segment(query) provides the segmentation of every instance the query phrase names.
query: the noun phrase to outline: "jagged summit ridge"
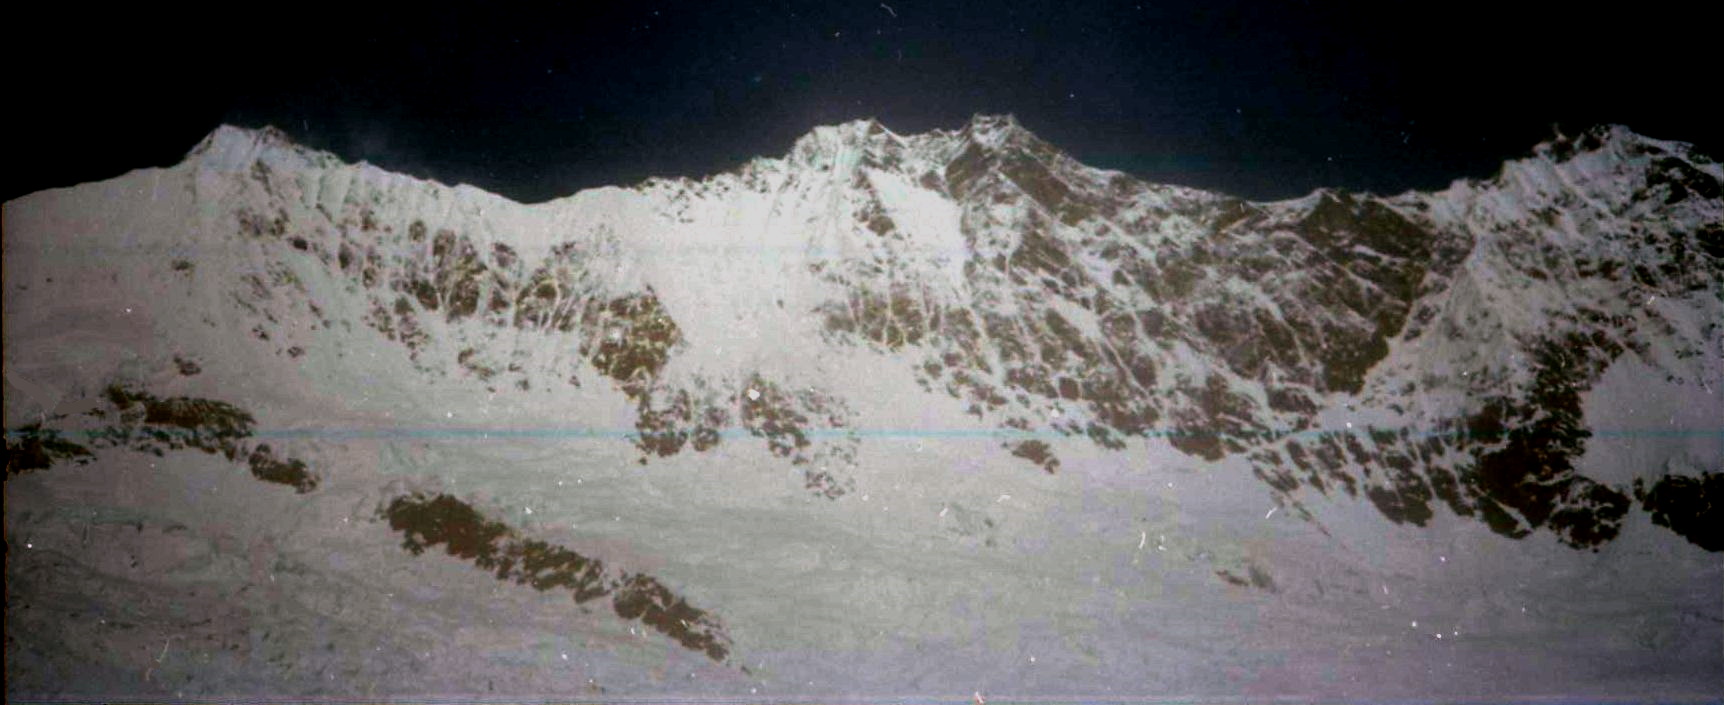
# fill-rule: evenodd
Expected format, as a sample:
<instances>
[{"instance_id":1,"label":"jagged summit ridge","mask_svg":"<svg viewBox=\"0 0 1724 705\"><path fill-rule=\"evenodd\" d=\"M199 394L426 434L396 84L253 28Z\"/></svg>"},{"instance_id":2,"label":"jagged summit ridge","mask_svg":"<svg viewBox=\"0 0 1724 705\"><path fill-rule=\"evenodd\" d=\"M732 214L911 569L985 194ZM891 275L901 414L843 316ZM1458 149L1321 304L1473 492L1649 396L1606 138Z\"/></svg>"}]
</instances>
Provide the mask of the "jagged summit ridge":
<instances>
[{"instance_id":1,"label":"jagged summit ridge","mask_svg":"<svg viewBox=\"0 0 1724 705\"><path fill-rule=\"evenodd\" d=\"M842 149L871 154L915 152L922 162L943 165L960 156L965 147L972 144L986 151L1014 147L1040 154L1057 153L1057 149L1040 139L1011 114L976 114L963 126L956 129L935 129L924 133L899 135L874 118L865 118L814 128L794 142L791 150L782 158L760 157L754 163L786 161L805 166L816 166L837 156ZM1506 162L1505 169L1537 163L1566 163L1579 154L1591 154L1614 160L1630 160L1651 150L1669 153L1695 162L1696 167L1716 175L1724 168L1686 143L1648 138L1623 125L1601 124L1570 136L1562 134L1534 146L1527 157ZM256 128L221 124L189 151L186 158L216 169L246 167L266 152L285 152L308 166L326 167L349 163L332 153L301 145L284 131L270 125ZM707 181L716 176L672 177L670 181ZM1330 189L1320 188L1312 194L1290 200L1314 199ZM646 184L667 180L663 177L649 177Z\"/></svg>"},{"instance_id":2,"label":"jagged summit ridge","mask_svg":"<svg viewBox=\"0 0 1724 705\"><path fill-rule=\"evenodd\" d=\"M1015 148L1047 153L1057 151L1021 125L1014 116L977 114L963 128L908 135L895 134L876 119L868 118L814 128L796 140L784 157L755 159L745 170L774 170L792 166L805 169L840 169L860 162L875 167L898 166L906 159L918 165L939 168L960 155L967 145L989 150ZM221 124L188 152L186 160L207 169L226 171L249 169L256 161L279 162L284 166L306 168L329 168L342 165L369 166L368 162L347 162L333 153L301 145L284 131L272 126L254 128ZM648 177L643 186L661 182L703 182L722 175L687 177ZM446 188L450 186L426 179L416 179ZM851 161L838 163L846 154ZM453 188L475 188L459 184Z\"/></svg>"}]
</instances>

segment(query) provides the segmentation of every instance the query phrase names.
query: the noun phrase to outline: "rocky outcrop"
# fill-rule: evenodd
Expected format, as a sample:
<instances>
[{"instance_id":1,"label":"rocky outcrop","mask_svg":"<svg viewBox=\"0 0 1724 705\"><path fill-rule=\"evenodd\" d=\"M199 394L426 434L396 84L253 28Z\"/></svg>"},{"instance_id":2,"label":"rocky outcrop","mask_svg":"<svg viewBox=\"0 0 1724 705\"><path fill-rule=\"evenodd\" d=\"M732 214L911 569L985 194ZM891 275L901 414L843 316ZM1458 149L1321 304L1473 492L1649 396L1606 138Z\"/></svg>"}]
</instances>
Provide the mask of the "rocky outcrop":
<instances>
[{"instance_id":1,"label":"rocky outcrop","mask_svg":"<svg viewBox=\"0 0 1724 705\"><path fill-rule=\"evenodd\" d=\"M414 494L393 498L381 512L391 528L403 534L403 548L417 555L440 545L448 555L467 560L501 580L541 591L568 592L576 605L610 596L617 615L626 620L637 620L688 649L703 653L714 661L724 662L731 645L722 625L705 611L692 607L655 578L642 574L616 571L602 561L558 545L521 536L517 530L486 517L467 503L446 494Z\"/></svg>"}]
</instances>

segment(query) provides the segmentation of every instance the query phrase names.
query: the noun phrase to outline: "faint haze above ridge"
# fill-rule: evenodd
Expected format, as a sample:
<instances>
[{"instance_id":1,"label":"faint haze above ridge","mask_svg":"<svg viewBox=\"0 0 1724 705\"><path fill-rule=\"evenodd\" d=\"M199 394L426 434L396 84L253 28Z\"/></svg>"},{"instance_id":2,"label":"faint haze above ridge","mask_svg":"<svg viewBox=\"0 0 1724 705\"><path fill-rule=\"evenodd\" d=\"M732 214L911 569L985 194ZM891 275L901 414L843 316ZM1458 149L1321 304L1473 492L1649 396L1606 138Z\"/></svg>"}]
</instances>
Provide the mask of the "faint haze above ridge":
<instances>
[{"instance_id":1,"label":"faint haze above ridge","mask_svg":"<svg viewBox=\"0 0 1724 705\"><path fill-rule=\"evenodd\" d=\"M1550 3L1505 8L1479 3L1400 5L1104 2L924 3L896 2L612 5L501 11L427 9L411 13L307 6L260 23L190 11L123 9L93 21L61 8L3 49L17 71L10 95L25 105L8 134L6 200L37 190L107 178L140 166L172 164L218 124L278 127L300 144L446 183L466 183L523 202L543 201L591 187L721 172L756 156L779 156L813 126L873 117L901 135L959 126L976 113L1013 113L1033 132L1086 164L1259 200L1294 197L1324 186L1388 193L1441 187L1458 178L1485 176L1554 133L1614 122L1651 137L1691 142L1714 154L1720 129L1697 104L1713 75L1704 21L1689 6L1653 2L1588 14Z\"/></svg>"}]
</instances>

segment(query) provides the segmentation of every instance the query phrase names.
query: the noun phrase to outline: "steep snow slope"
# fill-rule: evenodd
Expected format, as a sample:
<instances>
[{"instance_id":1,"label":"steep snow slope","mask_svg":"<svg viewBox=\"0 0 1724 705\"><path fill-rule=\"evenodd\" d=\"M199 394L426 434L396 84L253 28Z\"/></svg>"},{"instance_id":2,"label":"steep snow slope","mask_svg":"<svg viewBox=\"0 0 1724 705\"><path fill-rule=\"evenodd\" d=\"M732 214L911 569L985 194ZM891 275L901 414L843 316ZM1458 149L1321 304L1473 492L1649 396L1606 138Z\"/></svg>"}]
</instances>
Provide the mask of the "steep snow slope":
<instances>
[{"instance_id":1,"label":"steep snow slope","mask_svg":"<svg viewBox=\"0 0 1724 705\"><path fill-rule=\"evenodd\" d=\"M1610 128L1547 143L1491 180L1387 198L1334 191L1263 205L1081 166L1007 117L979 117L959 130L900 137L871 120L815 129L781 159L757 159L727 174L601 189L534 206L337 161L266 131L220 128L175 167L22 198L4 208L9 693L461 695L726 694L741 696L1225 693L1387 696L1694 693L1717 691L1720 564L1715 504L1724 462L1724 168L1685 147Z\"/></svg>"}]
</instances>

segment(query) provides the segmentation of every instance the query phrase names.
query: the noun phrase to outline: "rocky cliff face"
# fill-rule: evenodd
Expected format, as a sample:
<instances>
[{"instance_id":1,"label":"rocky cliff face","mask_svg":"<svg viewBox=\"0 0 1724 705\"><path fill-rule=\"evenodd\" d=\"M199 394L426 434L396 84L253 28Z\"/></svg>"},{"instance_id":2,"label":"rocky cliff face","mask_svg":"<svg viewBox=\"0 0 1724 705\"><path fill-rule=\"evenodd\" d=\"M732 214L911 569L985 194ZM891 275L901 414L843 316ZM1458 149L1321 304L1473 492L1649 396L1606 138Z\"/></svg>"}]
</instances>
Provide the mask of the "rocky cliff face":
<instances>
[{"instance_id":1,"label":"rocky cliff face","mask_svg":"<svg viewBox=\"0 0 1724 705\"><path fill-rule=\"evenodd\" d=\"M1083 166L1006 117L978 117L960 129L902 136L870 121L814 129L786 154L703 179L661 179L530 205L343 162L267 130L217 129L179 165L14 200L3 211L8 693L101 700L261 691L444 698L448 693L692 693L824 700L858 692L922 692L973 672L1026 694L1239 693L1241 673L1264 673L1259 692L1422 698L1496 692L1716 692L1721 491L1724 487L1724 167L1684 146L1609 127L1543 144L1490 179L1390 197L1325 190L1289 202L1255 203Z\"/></svg>"},{"instance_id":2,"label":"rocky cliff face","mask_svg":"<svg viewBox=\"0 0 1724 705\"><path fill-rule=\"evenodd\" d=\"M1596 546L1618 534L1623 517L1663 482L1714 484L1718 462L1660 481L1663 468L1642 468L1638 497L1630 479L1602 482L1575 469L1590 437L1582 396L1625 356L1662 384L1703 388L1717 410L1724 361L1724 167L1684 147L1608 127L1543 144L1489 180L1391 197L1324 190L1294 201L1254 203L1083 166L1006 117L978 117L960 130L899 137L871 120L815 130L782 159L761 159L705 180L658 180L532 206L358 167L291 145L277 132L221 128L194 151L165 187L187 190L198 220L154 243L170 253L153 273L227 313L203 312L206 325L249 336L290 366L303 356L377 355L372 339L408 362L397 382L455 378L492 396L607 394L628 409L641 462L754 438L801 471L810 490L835 499L853 488L858 404L915 404L898 390L833 380L860 354L900 367L925 395L951 397L1028 465L1055 473L1061 436L1129 454L1134 443L1163 441L1199 460L1244 456L1272 491L1297 510L1305 493L1347 493L1373 502L1391 521L1421 524L1442 508L1518 537L1546 528L1574 547ZM1706 529L1686 528L1690 540L1717 545ZM1693 518L1662 522L1671 528L1707 525Z\"/></svg>"}]
</instances>

